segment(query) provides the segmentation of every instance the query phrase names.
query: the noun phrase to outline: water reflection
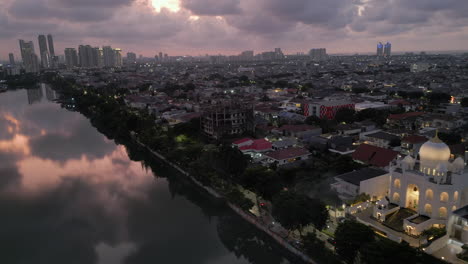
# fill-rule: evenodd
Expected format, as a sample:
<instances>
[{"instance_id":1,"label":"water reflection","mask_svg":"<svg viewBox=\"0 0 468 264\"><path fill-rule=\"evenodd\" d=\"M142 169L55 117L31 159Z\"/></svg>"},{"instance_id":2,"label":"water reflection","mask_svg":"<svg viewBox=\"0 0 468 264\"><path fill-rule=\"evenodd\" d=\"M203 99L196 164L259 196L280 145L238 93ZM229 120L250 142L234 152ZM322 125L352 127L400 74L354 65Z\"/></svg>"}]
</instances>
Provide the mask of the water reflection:
<instances>
[{"instance_id":1,"label":"water reflection","mask_svg":"<svg viewBox=\"0 0 468 264\"><path fill-rule=\"evenodd\" d=\"M155 178L152 172L142 168L141 163L129 160L125 147L116 145L97 132L83 115L62 109L56 104L44 99L54 100L56 96L44 87L40 87L41 92L21 90L0 94L0 210L3 214L0 218L0 262L12 264L21 263L97 263L101 264L180 263L287 263L279 254L278 247L267 243L265 238L222 205L210 199L183 181L172 179L174 174L162 167L157 173L170 179Z\"/></svg>"}]
</instances>

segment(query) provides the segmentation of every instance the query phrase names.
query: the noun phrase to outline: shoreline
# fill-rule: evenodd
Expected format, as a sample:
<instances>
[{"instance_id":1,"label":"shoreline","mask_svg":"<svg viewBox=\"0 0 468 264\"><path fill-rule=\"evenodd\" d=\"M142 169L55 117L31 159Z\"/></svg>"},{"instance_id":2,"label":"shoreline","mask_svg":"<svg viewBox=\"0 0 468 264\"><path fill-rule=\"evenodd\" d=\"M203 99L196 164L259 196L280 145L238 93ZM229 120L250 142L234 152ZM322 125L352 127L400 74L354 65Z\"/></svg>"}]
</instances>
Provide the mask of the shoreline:
<instances>
[{"instance_id":1,"label":"shoreline","mask_svg":"<svg viewBox=\"0 0 468 264\"><path fill-rule=\"evenodd\" d=\"M288 241L272 231L262 223L256 218L246 213L242 209L235 205L227 201L226 202L229 208L246 221L253 225L258 229L262 231L268 235L274 240L281 246L288 251L298 257L303 261L307 263L314 264L320 264L298 249L291 245ZM220 194L215 190L209 187L204 185L179 166L170 161L165 157L161 154L142 143L132 134L131 138L135 143L144 148L157 158L178 171L180 173L185 176L189 179L199 187L205 190L207 193L216 198L222 199L226 197Z\"/></svg>"}]
</instances>

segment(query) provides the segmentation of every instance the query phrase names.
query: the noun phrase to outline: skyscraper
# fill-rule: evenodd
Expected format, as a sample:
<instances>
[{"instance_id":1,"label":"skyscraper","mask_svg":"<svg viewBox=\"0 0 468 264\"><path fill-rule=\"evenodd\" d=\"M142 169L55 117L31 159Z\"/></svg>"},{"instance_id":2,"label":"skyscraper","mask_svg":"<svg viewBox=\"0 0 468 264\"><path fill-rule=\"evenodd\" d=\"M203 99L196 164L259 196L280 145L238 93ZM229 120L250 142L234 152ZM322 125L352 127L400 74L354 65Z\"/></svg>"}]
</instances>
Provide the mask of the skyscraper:
<instances>
[{"instance_id":1,"label":"skyscraper","mask_svg":"<svg viewBox=\"0 0 468 264\"><path fill-rule=\"evenodd\" d=\"M391 55L391 43L389 42L387 42L384 47L383 55L386 57L392 56Z\"/></svg>"},{"instance_id":2,"label":"skyscraper","mask_svg":"<svg viewBox=\"0 0 468 264\"><path fill-rule=\"evenodd\" d=\"M68 69L69 68L73 68L78 66L78 57L77 52L75 48L66 48L65 51L65 63Z\"/></svg>"},{"instance_id":3,"label":"skyscraper","mask_svg":"<svg viewBox=\"0 0 468 264\"><path fill-rule=\"evenodd\" d=\"M39 67L38 58L34 50L34 45L32 41L29 41L19 40L20 49L25 71L29 73L35 73L39 72Z\"/></svg>"},{"instance_id":4,"label":"skyscraper","mask_svg":"<svg viewBox=\"0 0 468 264\"><path fill-rule=\"evenodd\" d=\"M311 49L309 52L309 56L310 56L312 60L320 61L321 60L325 60L327 57L326 49L324 48L318 48L314 49Z\"/></svg>"},{"instance_id":5,"label":"skyscraper","mask_svg":"<svg viewBox=\"0 0 468 264\"><path fill-rule=\"evenodd\" d=\"M89 45L80 45L78 49L78 51L79 65L84 68L97 67L98 67L99 61L99 48L94 48Z\"/></svg>"},{"instance_id":6,"label":"skyscraper","mask_svg":"<svg viewBox=\"0 0 468 264\"><path fill-rule=\"evenodd\" d=\"M122 58L121 49L119 48L115 48L117 49L113 49L114 57L114 64L113 66L117 67L121 67L123 63L122 62Z\"/></svg>"},{"instance_id":7,"label":"skyscraper","mask_svg":"<svg viewBox=\"0 0 468 264\"><path fill-rule=\"evenodd\" d=\"M275 55L275 59L283 59L284 57L284 55L281 49L282 48L275 48L274 53Z\"/></svg>"},{"instance_id":8,"label":"skyscraper","mask_svg":"<svg viewBox=\"0 0 468 264\"><path fill-rule=\"evenodd\" d=\"M103 49L103 54L104 66L107 67L113 67L115 64L115 53L111 46L104 46Z\"/></svg>"},{"instance_id":9,"label":"skyscraper","mask_svg":"<svg viewBox=\"0 0 468 264\"><path fill-rule=\"evenodd\" d=\"M39 35L38 39L40 55L41 59L41 66L44 68L49 68L50 66L50 57L47 46L47 41L45 36L43 35Z\"/></svg>"},{"instance_id":10,"label":"skyscraper","mask_svg":"<svg viewBox=\"0 0 468 264\"><path fill-rule=\"evenodd\" d=\"M53 38L51 34L48 34L47 36L48 42L49 52L51 57L55 57L55 52L54 47Z\"/></svg>"},{"instance_id":11,"label":"skyscraper","mask_svg":"<svg viewBox=\"0 0 468 264\"><path fill-rule=\"evenodd\" d=\"M132 52L128 52L127 55L127 63L132 64L136 63L137 58L136 54Z\"/></svg>"},{"instance_id":12,"label":"skyscraper","mask_svg":"<svg viewBox=\"0 0 468 264\"><path fill-rule=\"evenodd\" d=\"M9 64L11 65L15 65L15 64L14 54L13 53L9 53Z\"/></svg>"},{"instance_id":13,"label":"skyscraper","mask_svg":"<svg viewBox=\"0 0 468 264\"><path fill-rule=\"evenodd\" d=\"M383 56L383 45L380 41L377 45L377 56Z\"/></svg>"}]
</instances>

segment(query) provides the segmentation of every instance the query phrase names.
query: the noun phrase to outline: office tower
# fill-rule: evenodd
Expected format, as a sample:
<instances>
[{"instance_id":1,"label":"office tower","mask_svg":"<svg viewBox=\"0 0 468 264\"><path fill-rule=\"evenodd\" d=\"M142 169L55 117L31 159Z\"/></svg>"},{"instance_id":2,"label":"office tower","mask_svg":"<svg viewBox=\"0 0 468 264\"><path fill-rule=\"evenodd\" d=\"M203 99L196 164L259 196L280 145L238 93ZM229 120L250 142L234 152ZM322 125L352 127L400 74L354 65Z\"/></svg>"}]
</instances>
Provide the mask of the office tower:
<instances>
[{"instance_id":1,"label":"office tower","mask_svg":"<svg viewBox=\"0 0 468 264\"><path fill-rule=\"evenodd\" d=\"M168 55L166 52L164 55L164 61L168 61L169 56Z\"/></svg>"},{"instance_id":2,"label":"office tower","mask_svg":"<svg viewBox=\"0 0 468 264\"><path fill-rule=\"evenodd\" d=\"M9 53L9 64L11 65L15 65L15 64L14 54L13 53Z\"/></svg>"},{"instance_id":3,"label":"office tower","mask_svg":"<svg viewBox=\"0 0 468 264\"><path fill-rule=\"evenodd\" d=\"M103 53L103 49L99 48L100 47L96 47L94 48L93 49L92 58L93 66L99 67L100 68L104 66Z\"/></svg>"},{"instance_id":4,"label":"office tower","mask_svg":"<svg viewBox=\"0 0 468 264\"><path fill-rule=\"evenodd\" d=\"M250 50L248 51L243 51L240 55L240 59L243 60L252 60L254 56L254 51Z\"/></svg>"},{"instance_id":5,"label":"office tower","mask_svg":"<svg viewBox=\"0 0 468 264\"><path fill-rule=\"evenodd\" d=\"M383 56L383 45L380 41L377 45L377 56Z\"/></svg>"},{"instance_id":6,"label":"office tower","mask_svg":"<svg viewBox=\"0 0 468 264\"><path fill-rule=\"evenodd\" d=\"M19 40L20 49L23 62L25 70L28 73L35 73L39 72L39 67L38 58L34 50L34 45L32 41L29 41Z\"/></svg>"},{"instance_id":7,"label":"office tower","mask_svg":"<svg viewBox=\"0 0 468 264\"><path fill-rule=\"evenodd\" d=\"M107 67L113 67L115 64L115 53L111 46L104 46L103 49L103 56L104 66Z\"/></svg>"},{"instance_id":8,"label":"office tower","mask_svg":"<svg viewBox=\"0 0 468 264\"><path fill-rule=\"evenodd\" d=\"M317 48L315 49L311 49L309 52L309 56L310 56L312 60L318 61L327 59L327 55L326 50L325 48Z\"/></svg>"},{"instance_id":9,"label":"office tower","mask_svg":"<svg viewBox=\"0 0 468 264\"><path fill-rule=\"evenodd\" d=\"M77 52L75 48L66 48L65 51L65 63L68 69L69 68L73 68L78 66L78 57Z\"/></svg>"},{"instance_id":10,"label":"office tower","mask_svg":"<svg viewBox=\"0 0 468 264\"><path fill-rule=\"evenodd\" d=\"M128 52L127 55L127 63L132 64L136 63L137 58L135 53L131 52Z\"/></svg>"},{"instance_id":11,"label":"office tower","mask_svg":"<svg viewBox=\"0 0 468 264\"><path fill-rule=\"evenodd\" d=\"M384 47L384 51L383 54L386 58L387 57L391 56L391 43L389 42L387 42Z\"/></svg>"},{"instance_id":12,"label":"office tower","mask_svg":"<svg viewBox=\"0 0 468 264\"><path fill-rule=\"evenodd\" d=\"M47 36L49 51L49 53L51 57L55 57L55 53L53 41L53 38L51 34L48 34Z\"/></svg>"},{"instance_id":13,"label":"office tower","mask_svg":"<svg viewBox=\"0 0 468 264\"><path fill-rule=\"evenodd\" d=\"M48 34L47 36L49 52L50 59L51 65L51 67L55 67L58 66L58 58L55 54L54 44L53 42L53 38L51 34Z\"/></svg>"},{"instance_id":14,"label":"office tower","mask_svg":"<svg viewBox=\"0 0 468 264\"><path fill-rule=\"evenodd\" d=\"M40 56L41 58L41 66L44 68L49 68L50 66L50 56L48 50L46 37L43 35L39 35L38 39Z\"/></svg>"},{"instance_id":15,"label":"office tower","mask_svg":"<svg viewBox=\"0 0 468 264\"><path fill-rule=\"evenodd\" d=\"M159 60L162 61L163 59L163 53L161 52L159 52Z\"/></svg>"},{"instance_id":16,"label":"office tower","mask_svg":"<svg viewBox=\"0 0 468 264\"><path fill-rule=\"evenodd\" d=\"M275 55L275 59L280 59L284 58L284 55L281 49L282 48L275 48L274 53Z\"/></svg>"},{"instance_id":17,"label":"office tower","mask_svg":"<svg viewBox=\"0 0 468 264\"><path fill-rule=\"evenodd\" d=\"M117 67L121 67L123 63L122 64L122 60L121 49L117 48L115 49L113 49L114 57L114 62L113 66Z\"/></svg>"}]
</instances>

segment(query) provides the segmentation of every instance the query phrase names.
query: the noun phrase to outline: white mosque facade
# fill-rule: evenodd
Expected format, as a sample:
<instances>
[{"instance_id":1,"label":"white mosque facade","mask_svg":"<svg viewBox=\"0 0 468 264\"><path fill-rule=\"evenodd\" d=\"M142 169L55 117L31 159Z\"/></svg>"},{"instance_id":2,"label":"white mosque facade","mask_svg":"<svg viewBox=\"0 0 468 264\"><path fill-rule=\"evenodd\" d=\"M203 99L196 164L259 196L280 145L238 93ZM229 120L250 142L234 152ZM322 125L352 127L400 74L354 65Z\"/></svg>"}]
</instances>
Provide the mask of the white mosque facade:
<instances>
[{"instance_id":1,"label":"white mosque facade","mask_svg":"<svg viewBox=\"0 0 468 264\"><path fill-rule=\"evenodd\" d=\"M419 157L415 157L407 156L397 161L391 166L390 173L388 196L387 199L382 199L377 202L372 215L378 220L383 221L390 215L401 208L406 208L414 211L414 214L403 220L403 228L407 234L418 235L424 230L434 226L439 227L443 227L447 225L449 215L455 210L468 204L467 198L468 176L468 172L465 172L465 162L461 157L456 158L452 155L448 146L436 136L422 145L419 152Z\"/></svg>"}]
</instances>

